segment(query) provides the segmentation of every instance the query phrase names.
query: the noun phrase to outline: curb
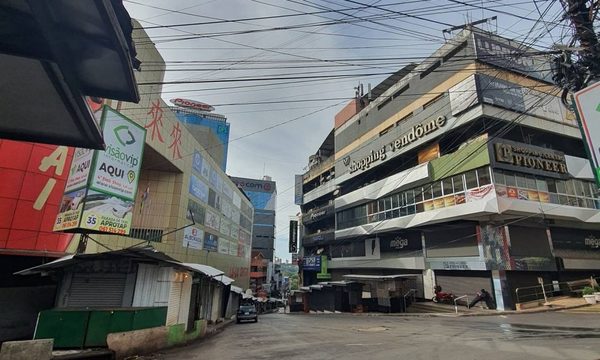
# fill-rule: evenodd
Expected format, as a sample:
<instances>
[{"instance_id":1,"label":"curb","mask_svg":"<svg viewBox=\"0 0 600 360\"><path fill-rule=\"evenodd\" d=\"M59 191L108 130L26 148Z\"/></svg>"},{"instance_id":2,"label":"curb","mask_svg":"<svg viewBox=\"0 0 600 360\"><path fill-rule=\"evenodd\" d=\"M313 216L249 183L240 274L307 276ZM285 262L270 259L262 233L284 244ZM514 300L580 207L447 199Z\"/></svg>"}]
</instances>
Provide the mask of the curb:
<instances>
[{"instance_id":1,"label":"curb","mask_svg":"<svg viewBox=\"0 0 600 360\"><path fill-rule=\"evenodd\" d=\"M582 304L580 305L576 305L561 307L550 308L532 309L518 311L514 310L476 313L396 313L349 313L345 312L335 313L334 312L328 313L310 313L298 312L286 313L286 315L306 315L310 316L327 315L363 316L374 316L397 317L443 317L448 318L469 317L488 316L511 315L531 314L536 313L553 312L580 308L590 306L589 304Z\"/></svg>"}]
</instances>

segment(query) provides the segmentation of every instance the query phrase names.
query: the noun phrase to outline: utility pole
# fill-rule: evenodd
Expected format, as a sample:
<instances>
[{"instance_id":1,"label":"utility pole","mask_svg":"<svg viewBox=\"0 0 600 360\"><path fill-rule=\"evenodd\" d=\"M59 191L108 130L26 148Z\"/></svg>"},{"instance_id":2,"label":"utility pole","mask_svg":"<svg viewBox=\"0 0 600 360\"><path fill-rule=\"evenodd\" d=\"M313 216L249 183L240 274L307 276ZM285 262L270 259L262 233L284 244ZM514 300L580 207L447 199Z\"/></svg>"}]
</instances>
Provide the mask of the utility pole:
<instances>
[{"instance_id":1,"label":"utility pole","mask_svg":"<svg viewBox=\"0 0 600 360\"><path fill-rule=\"evenodd\" d=\"M565 17L569 19L575 30L574 37L569 45L559 44L555 47L563 51L562 55L554 59L554 79L558 85L563 88L563 92L562 99L565 106L570 107L568 99L568 92L575 92L585 88L590 81L596 79L600 79L600 48L597 36L594 30L593 24L597 13L599 4L598 0L593 1L583 0L560 0L566 12ZM577 54L576 58L572 59L575 52ZM578 46L574 47L577 41Z\"/></svg>"}]
</instances>

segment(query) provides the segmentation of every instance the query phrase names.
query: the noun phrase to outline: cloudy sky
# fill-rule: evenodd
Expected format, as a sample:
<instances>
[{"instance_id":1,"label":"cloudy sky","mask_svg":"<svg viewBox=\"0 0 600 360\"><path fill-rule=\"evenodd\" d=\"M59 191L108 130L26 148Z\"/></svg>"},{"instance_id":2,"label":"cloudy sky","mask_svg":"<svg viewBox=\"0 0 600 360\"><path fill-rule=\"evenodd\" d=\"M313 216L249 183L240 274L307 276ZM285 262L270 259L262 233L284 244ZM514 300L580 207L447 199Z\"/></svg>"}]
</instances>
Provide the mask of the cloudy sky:
<instances>
[{"instance_id":1,"label":"cloudy sky","mask_svg":"<svg viewBox=\"0 0 600 360\"><path fill-rule=\"evenodd\" d=\"M228 117L231 127L227 173L233 176L256 178L269 174L277 183L278 193L276 243L276 255L288 260L287 243L289 217L299 213L299 207L293 204L294 175L306 172L308 156L315 152L333 126L334 115L353 97L358 84L375 86L390 74L410 62L418 62L439 47L450 36L442 31L453 26L496 16L497 20L480 26L506 37L525 41L540 49L549 50L554 43L567 43L572 32L565 22L560 22L563 11L557 0L461 0L407 0L401 1L379 0L170 0L124 0L125 5L133 18L139 19L168 64L162 98L166 101L177 96L213 104L217 112Z\"/></svg>"}]
</instances>

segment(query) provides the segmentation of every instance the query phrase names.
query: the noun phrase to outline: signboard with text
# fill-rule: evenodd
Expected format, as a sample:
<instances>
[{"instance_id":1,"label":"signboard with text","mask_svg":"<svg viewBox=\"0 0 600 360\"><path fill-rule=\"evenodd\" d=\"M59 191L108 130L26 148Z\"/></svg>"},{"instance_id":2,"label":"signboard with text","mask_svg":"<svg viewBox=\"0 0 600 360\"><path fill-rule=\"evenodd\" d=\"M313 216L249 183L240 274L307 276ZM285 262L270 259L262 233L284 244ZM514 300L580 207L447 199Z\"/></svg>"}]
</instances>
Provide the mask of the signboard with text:
<instances>
[{"instance_id":1,"label":"signboard with text","mask_svg":"<svg viewBox=\"0 0 600 360\"><path fill-rule=\"evenodd\" d=\"M596 83L575 93L574 98L578 117L580 121L580 126L585 143L588 150L588 156L598 185L600 185L600 97L600 83Z\"/></svg>"}]
</instances>

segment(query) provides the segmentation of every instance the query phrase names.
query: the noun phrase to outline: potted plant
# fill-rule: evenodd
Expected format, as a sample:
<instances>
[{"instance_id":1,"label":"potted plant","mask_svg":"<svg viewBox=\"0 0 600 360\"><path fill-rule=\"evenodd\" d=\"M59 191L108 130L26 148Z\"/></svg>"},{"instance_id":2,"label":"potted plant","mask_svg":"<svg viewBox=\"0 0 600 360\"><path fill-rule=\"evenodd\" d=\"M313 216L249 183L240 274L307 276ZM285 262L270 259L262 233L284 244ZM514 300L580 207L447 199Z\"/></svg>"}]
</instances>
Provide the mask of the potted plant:
<instances>
[{"instance_id":1,"label":"potted plant","mask_svg":"<svg viewBox=\"0 0 600 360\"><path fill-rule=\"evenodd\" d=\"M582 293L584 298L588 304L596 304L596 297L594 294L594 288L590 286L583 288Z\"/></svg>"}]
</instances>

